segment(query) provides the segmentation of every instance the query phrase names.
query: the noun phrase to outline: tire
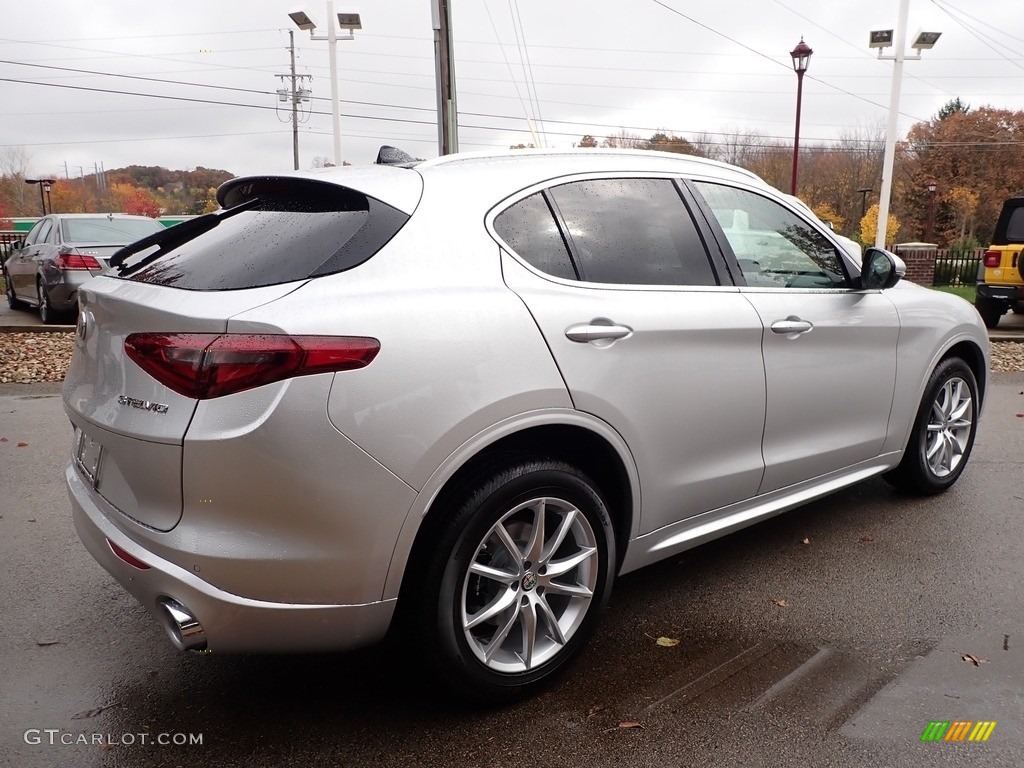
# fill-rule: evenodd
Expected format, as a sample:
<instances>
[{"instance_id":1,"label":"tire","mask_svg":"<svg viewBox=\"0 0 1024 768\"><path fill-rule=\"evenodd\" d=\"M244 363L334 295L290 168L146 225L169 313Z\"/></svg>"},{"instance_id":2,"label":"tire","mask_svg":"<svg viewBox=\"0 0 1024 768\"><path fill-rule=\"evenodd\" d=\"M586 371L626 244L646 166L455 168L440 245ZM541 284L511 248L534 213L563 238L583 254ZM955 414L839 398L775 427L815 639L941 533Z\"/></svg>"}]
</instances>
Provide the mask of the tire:
<instances>
[{"instance_id":1,"label":"tire","mask_svg":"<svg viewBox=\"0 0 1024 768\"><path fill-rule=\"evenodd\" d=\"M976 434L979 403L977 383L974 374L961 358L949 358L939 364L930 377L914 423L913 430L902 460L897 468L885 476L890 483L901 489L921 495L929 495L943 492L952 486L962 474L970 456Z\"/></svg>"},{"instance_id":2,"label":"tire","mask_svg":"<svg viewBox=\"0 0 1024 768\"><path fill-rule=\"evenodd\" d=\"M53 307L41 279L37 279L36 285L37 289L38 307L41 321L45 325L49 325L58 323L62 316Z\"/></svg>"},{"instance_id":3,"label":"tire","mask_svg":"<svg viewBox=\"0 0 1024 768\"><path fill-rule=\"evenodd\" d=\"M615 564L614 537L608 510L594 483L577 469L560 461L529 459L517 461L474 485L432 544L432 554L414 602L415 640L439 682L459 698L476 703L501 704L537 692L580 653L595 630L612 585ZM532 536L534 530L544 530L540 538Z\"/></svg>"},{"instance_id":4,"label":"tire","mask_svg":"<svg viewBox=\"0 0 1024 768\"><path fill-rule=\"evenodd\" d=\"M985 326L990 329L996 328L1004 311L1003 307L999 304L990 300L980 297L975 300L975 307L982 319Z\"/></svg>"},{"instance_id":5,"label":"tire","mask_svg":"<svg viewBox=\"0 0 1024 768\"><path fill-rule=\"evenodd\" d=\"M9 307L15 310L25 309L28 306L23 301L17 298L9 275L4 270L3 275L5 283L5 291Z\"/></svg>"}]
</instances>

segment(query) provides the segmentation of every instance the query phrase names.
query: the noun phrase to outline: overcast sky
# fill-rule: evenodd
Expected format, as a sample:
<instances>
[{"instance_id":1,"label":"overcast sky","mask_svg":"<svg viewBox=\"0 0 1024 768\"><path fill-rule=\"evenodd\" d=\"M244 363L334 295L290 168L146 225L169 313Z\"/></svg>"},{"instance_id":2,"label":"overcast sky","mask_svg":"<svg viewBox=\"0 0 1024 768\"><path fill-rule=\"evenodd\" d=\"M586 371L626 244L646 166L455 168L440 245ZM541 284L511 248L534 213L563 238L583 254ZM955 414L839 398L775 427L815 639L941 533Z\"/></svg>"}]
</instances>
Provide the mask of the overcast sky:
<instances>
[{"instance_id":1,"label":"overcast sky","mask_svg":"<svg viewBox=\"0 0 1024 768\"><path fill-rule=\"evenodd\" d=\"M569 147L585 132L601 136L625 129L646 137L660 129L687 136L749 131L792 140L797 82L788 53L802 36L814 51L804 85L801 142L832 140L845 133L876 130L886 121L893 65L867 49L868 31L895 27L899 0L628 0L452 0L461 150L470 151L532 142L526 116L537 118L538 142L551 147ZM278 75L289 70L288 29L295 29L298 73L312 75L313 99L300 126L300 164L308 169L316 156L332 158L328 45L295 28L286 14L300 4L276 0L180 0L158 3L118 0L41 0L4 4L0 38L0 149L22 146L31 158L30 173L78 176L101 164L108 170L132 164L187 169L202 165L244 175L292 168L290 112L277 101ZM393 144L424 158L438 154L430 0L378 0L360 5L337 1L336 10L358 9L364 26L353 41L338 42L343 158L357 164L372 162L381 143ZM944 33L935 48L905 65L899 125L901 134L956 96L972 105L1024 110L1024 13L1005 0L911 0L907 36L921 29ZM326 2L307 4L325 33Z\"/></svg>"}]
</instances>

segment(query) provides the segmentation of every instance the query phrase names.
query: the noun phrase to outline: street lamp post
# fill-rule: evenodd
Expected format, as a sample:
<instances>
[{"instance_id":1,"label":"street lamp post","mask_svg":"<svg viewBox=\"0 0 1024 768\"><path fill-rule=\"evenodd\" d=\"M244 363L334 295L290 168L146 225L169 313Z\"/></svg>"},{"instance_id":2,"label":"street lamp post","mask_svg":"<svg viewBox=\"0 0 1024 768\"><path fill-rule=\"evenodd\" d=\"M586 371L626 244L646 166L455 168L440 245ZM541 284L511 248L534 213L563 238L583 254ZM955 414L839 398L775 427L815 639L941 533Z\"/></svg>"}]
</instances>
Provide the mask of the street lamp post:
<instances>
[{"instance_id":1,"label":"street lamp post","mask_svg":"<svg viewBox=\"0 0 1024 768\"><path fill-rule=\"evenodd\" d=\"M328 28L327 35L315 35L314 31L317 25L311 16L303 7L289 12L289 16L300 30L308 30L312 41L328 41L331 85L332 115L332 122L334 149L334 162L337 167L342 165L341 153L340 108L338 89L337 59L336 44L338 40L354 40L354 30L361 29L361 21L359 13L352 11L339 12L335 17L333 0L327 1ZM336 19L338 27L349 32L346 36L338 36L336 29Z\"/></svg>"},{"instance_id":2,"label":"street lamp post","mask_svg":"<svg viewBox=\"0 0 1024 768\"><path fill-rule=\"evenodd\" d=\"M869 47L879 49L878 58L894 61L880 195L875 247L885 248L891 193L903 63L906 59L915 60L921 59L921 50L933 48L941 33L935 32L920 32L911 47L918 53L908 56L905 51L906 34L909 0L900 0L899 15L895 32L895 43L893 37L893 30L875 30L870 33ZM895 51L893 55L883 55L882 50L895 44Z\"/></svg>"},{"instance_id":3,"label":"street lamp post","mask_svg":"<svg viewBox=\"0 0 1024 768\"><path fill-rule=\"evenodd\" d=\"M796 197L797 193L800 124L801 116L802 90L803 76L807 69L813 51L804 41L802 36L800 42L790 53L794 70L797 74L798 82L796 105L796 113L791 185L791 194Z\"/></svg>"},{"instance_id":4,"label":"street lamp post","mask_svg":"<svg viewBox=\"0 0 1024 768\"><path fill-rule=\"evenodd\" d=\"M862 198L861 203L861 219L863 219L866 214L866 201L867 197L873 190L870 188L861 188L856 190L860 194Z\"/></svg>"},{"instance_id":5,"label":"street lamp post","mask_svg":"<svg viewBox=\"0 0 1024 768\"><path fill-rule=\"evenodd\" d=\"M49 198L51 187L56 181L53 179L46 178L42 179L25 179L25 184L34 184L39 186L39 190L42 210L44 217L47 213L47 201Z\"/></svg>"},{"instance_id":6,"label":"street lamp post","mask_svg":"<svg viewBox=\"0 0 1024 768\"><path fill-rule=\"evenodd\" d=\"M928 210L926 236L925 241L932 244L934 237L935 211L935 198L937 186L934 182L927 185L928 196Z\"/></svg>"}]
</instances>

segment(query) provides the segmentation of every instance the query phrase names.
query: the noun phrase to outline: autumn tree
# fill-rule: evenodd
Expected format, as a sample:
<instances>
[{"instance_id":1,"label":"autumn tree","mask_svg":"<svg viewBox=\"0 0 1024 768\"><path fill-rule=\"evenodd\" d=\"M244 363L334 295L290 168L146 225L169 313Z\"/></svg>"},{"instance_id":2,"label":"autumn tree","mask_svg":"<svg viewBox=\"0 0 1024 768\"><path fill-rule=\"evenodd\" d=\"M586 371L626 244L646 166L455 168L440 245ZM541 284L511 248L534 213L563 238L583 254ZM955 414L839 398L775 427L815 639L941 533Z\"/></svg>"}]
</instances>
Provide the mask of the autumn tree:
<instances>
[{"instance_id":1,"label":"autumn tree","mask_svg":"<svg viewBox=\"0 0 1024 768\"><path fill-rule=\"evenodd\" d=\"M877 233L879 206L876 202L866 212L860 222L860 241L865 244L873 244ZM895 215L890 212L887 218L885 243L890 244L895 242L901 225Z\"/></svg>"},{"instance_id":2,"label":"autumn tree","mask_svg":"<svg viewBox=\"0 0 1024 768\"><path fill-rule=\"evenodd\" d=\"M819 203L811 206L814 213L820 220L831 225L834 230L838 232L842 231L844 227L845 221L844 217L837 213L829 203Z\"/></svg>"},{"instance_id":3,"label":"autumn tree","mask_svg":"<svg viewBox=\"0 0 1024 768\"><path fill-rule=\"evenodd\" d=\"M598 142L596 138L590 134L586 134L579 141L576 146L580 148L594 148L598 147Z\"/></svg>"},{"instance_id":4,"label":"autumn tree","mask_svg":"<svg viewBox=\"0 0 1024 768\"><path fill-rule=\"evenodd\" d=\"M1024 191L1024 113L987 106L972 110L957 99L944 106L931 121L915 124L908 133L903 190L893 192L896 204L921 230L928 214L929 198L927 183L936 184L935 215L935 235L940 245L975 236L982 244L990 241L1003 200ZM956 189L969 190L978 196L976 204L968 205L969 200Z\"/></svg>"}]
</instances>

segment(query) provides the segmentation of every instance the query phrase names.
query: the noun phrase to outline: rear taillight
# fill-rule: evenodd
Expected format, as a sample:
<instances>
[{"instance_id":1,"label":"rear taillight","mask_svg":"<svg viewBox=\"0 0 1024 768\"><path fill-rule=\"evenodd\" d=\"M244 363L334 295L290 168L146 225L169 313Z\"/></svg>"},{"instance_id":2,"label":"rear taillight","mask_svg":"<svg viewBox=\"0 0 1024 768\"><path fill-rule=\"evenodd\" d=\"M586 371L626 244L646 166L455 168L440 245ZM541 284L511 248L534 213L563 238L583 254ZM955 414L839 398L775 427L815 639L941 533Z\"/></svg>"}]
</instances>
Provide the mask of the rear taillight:
<instances>
[{"instance_id":1,"label":"rear taillight","mask_svg":"<svg viewBox=\"0 0 1024 768\"><path fill-rule=\"evenodd\" d=\"M60 252L53 261L58 270L93 270L102 269L103 265L94 257L90 255L81 254L73 249Z\"/></svg>"},{"instance_id":2,"label":"rear taillight","mask_svg":"<svg viewBox=\"0 0 1024 768\"><path fill-rule=\"evenodd\" d=\"M1001 265L1001 252L993 250L987 250L984 256L983 262L985 268L999 268Z\"/></svg>"},{"instance_id":3,"label":"rear taillight","mask_svg":"<svg viewBox=\"0 0 1024 768\"><path fill-rule=\"evenodd\" d=\"M267 334L220 334L134 333L126 338L124 346L127 355L146 372L173 391L194 399L210 399L298 376L363 368L372 361L380 349L378 339L362 337L312 336L294 336Z\"/></svg>"}]
</instances>

